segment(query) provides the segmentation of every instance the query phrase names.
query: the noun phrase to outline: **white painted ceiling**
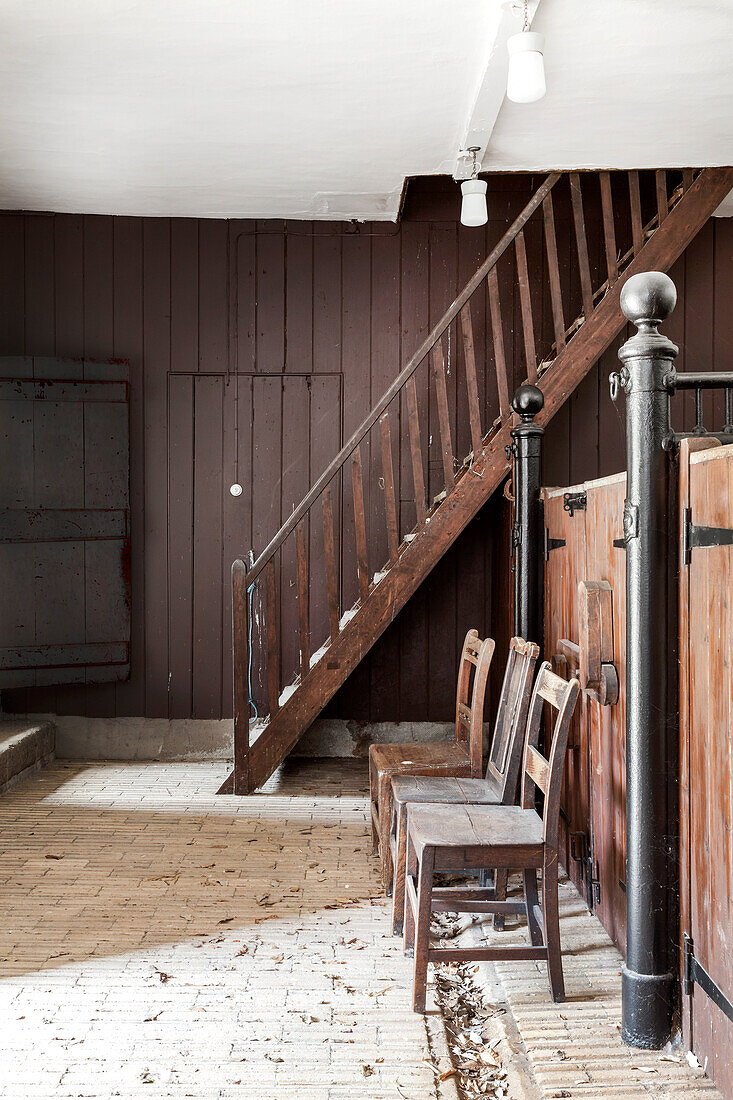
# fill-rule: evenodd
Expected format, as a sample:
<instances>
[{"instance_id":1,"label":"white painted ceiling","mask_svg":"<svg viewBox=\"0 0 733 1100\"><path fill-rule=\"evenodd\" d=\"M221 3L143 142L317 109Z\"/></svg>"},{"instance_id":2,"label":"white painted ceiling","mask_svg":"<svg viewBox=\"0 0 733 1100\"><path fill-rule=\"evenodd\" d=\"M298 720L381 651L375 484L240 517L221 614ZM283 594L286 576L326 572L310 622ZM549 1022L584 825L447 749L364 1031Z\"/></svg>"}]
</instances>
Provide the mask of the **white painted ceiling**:
<instances>
[{"instance_id":1,"label":"white painted ceiling","mask_svg":"<svg viewBox=\"0 0 733 1100\"><path fill-rule=\"evenodd\" d=\"M576 167L696 166L733 163L733 81L729 59L733 30L732 0L541 0L532 27L545 33L548 94L540 103L519 106L504 101L507 35L519 29L519 19L501 0L0 0L0 208L175 216L394 219L406 177L458 171L456 157L461 146L479 144L485 170L541 170Z\"/></svg>"}]
</instances>

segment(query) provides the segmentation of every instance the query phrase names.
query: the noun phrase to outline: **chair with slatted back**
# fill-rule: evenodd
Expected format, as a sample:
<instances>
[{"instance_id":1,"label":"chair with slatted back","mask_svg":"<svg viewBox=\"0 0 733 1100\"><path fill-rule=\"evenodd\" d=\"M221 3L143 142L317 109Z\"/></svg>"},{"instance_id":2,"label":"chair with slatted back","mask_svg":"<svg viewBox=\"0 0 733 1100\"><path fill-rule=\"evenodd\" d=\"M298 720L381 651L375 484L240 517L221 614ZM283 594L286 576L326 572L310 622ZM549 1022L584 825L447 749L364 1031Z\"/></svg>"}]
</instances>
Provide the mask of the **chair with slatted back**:
<instances>
[{"instance_id":1,"label":"chair with slatted back","mask_svg":"<svg viewBox=\"0 0 733 1100\"><path fill-rule=\"evenodd\" d=\"M539 645L514 637L511 641L484 779L397 775L391 780L392 812L390 835L390 850L393 873L393 932L398 936L402 931L404 910L405 832L408 804L413 802L453 804L513 804L516 800L519 775L535 668L539 655ZM497 899L505 896L507 873L505 867L493 871ZM502 915L496 914L493 927L500 929L503 923Z\"/></svg>"},{"instance_id":2,"label":"chair with slatted back","mask_svg":"<svg viewBox=\"0 0 733 1100\"><path fill-rule=\"evenodd\" d=\"M407 804L407 862L405 908L405 950L414 949L413 1010L425 1011L427 969L429 961L546 960L553 1001L565 1000L560 943L558 903L558 834L561 784L570 722L580 689L578 679L566 681L552 673L549 663L542 664L532 695L524 750L521 806ZM478 913L526 913L531 944L473 948L430 948L431 913L444 911ZM497 867L524 871L524 901L497 900L491 887L435 887L434 874ZM547 760L538 747L544 702L557 711ZM536 788L545 795L542 817L535 808ZM540 907L536 871L542 871L542 903Z\"/></svg>"},{"instance_id":3,"label":"chair with slatted back","mask_svg":"<svg viewBox=\"0 0 733 1100\"><path fill-rule=\"evenodd\" d=\"M458 776L481 777L483 756L483 715L487 679L495 646L493 639L481 640L473 628L466 635L460 660L456 700L455 741L423 743L372 745L369 752L370 795L373 846L380 854L382 880L388 891L391 883L391 858L389 840L392 807L391 800L391 779L398 774L450 777Z\"/></svg>"}]
</instances>

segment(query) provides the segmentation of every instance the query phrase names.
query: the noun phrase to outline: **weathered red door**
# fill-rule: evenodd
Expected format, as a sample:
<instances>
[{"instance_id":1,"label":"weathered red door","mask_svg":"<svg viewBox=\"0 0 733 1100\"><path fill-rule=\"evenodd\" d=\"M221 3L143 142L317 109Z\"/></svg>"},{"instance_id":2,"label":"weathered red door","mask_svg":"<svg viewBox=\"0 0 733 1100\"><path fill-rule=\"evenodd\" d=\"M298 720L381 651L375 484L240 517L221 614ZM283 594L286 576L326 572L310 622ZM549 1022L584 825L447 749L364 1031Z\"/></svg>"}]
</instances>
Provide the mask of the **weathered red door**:
<instances>
[{"instance_id":1,"label":"weathered red door","mask_svg":"<svg viewBox=\"0 0 733 1100\"><path fill-rule=\"evenodd\" d=\"M603 582L609 589L610 630L605 622L606 657L618 678L618 699L602 704L591 689L583 692L575 714L567 760L561 810L564 865L574 883L622 951L625 946L625 550L615 543L623 536L623 505L626 481L625 473L581 485L544 491L546 536L545 608L545 652L563 675L578 673L581 660L586 661L588 640L582 637L579 586Z\"/></svg>"},{"instance_id":2,"label":"weathered red door","mask_svg":"<svg viewBox=\"0 0 733 1100\"><path fill-rule=\"evenodd\" d=\"M625 593L625 550L613 543L623 538L623 510L626 491L626 474L618 474L587 485L587 509L586 518L587 548L586 567L588 579L609 582L612 596L613 663L618 679L618 700L607 706L589 698L586 711L589 728L591 791L591 844L597 885L594 889L595 912L615 943L625 954L626 940L625 902L626 856L625 829L625 644L626 640Z\"/></svg>"},{"instance_id":3,"label":"weathered red door","mask_svg":"<svg viewBox=\"0 0 733 1100\"><path fill-rule=\"evenodd\" d=\"M682 929L690 937L693 956L728 1002L733 1002L733 547L726 543L725 532L733 529L733 446L716 446L712 441L693 441L683 445L681 456L681 510L695 527L721 529L701 540L709 545L695 545L682 565L680 596L681 649L681 782ZM733 1098L733 1023L697 981L683 995L685 1040L724 1095Z\"/></svg>"},{"instance_id":4,"label":"weathered red door","mask_svg":"<svg viewBox=\"0 0 733 1100\"><path fill-rule=\"evenodd\" d=\"M579 580L584 579L586 571L586 510L566 507L566 495L583 493L583 485L559 489L547 489L543 491L546 535L545 594L545 654L560 674L572 675L576 668L565 666L559 643L561 639L578 640L579 624L577 592ZM590 813L590 756L588 738L587 700L581 695L573 717L569 736L561 803L560 842L561 859L574 884L590 904L591 885L586 854L589 837Z\"/></svg>"}]
</instances>

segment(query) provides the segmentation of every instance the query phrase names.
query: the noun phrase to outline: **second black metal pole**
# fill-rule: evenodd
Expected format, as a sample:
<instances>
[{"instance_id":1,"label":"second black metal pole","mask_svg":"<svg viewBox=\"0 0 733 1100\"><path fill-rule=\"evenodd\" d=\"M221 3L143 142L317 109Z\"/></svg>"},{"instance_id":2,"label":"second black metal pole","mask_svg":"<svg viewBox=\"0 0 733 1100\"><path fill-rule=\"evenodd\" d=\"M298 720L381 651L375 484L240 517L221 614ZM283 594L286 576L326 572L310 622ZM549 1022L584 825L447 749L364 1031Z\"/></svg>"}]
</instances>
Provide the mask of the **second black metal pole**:
<instances>
[{"instance_id":1,"label":"second black metal pole","mask_svg":"<svg viewBox=\"0 0 733 1100\"><path fill-rule=\"evenodd\" d=\"M533 420L544 407L544 396L537 386L525 385L518 388L513 397L512 407L522 420L512 431L513 479L515 502L515 520L512 534L514 558L514 635L542 646L543 622L543 522L540 495L542 471L542 444L544 429Z\"/></svg>"}]
</instances>

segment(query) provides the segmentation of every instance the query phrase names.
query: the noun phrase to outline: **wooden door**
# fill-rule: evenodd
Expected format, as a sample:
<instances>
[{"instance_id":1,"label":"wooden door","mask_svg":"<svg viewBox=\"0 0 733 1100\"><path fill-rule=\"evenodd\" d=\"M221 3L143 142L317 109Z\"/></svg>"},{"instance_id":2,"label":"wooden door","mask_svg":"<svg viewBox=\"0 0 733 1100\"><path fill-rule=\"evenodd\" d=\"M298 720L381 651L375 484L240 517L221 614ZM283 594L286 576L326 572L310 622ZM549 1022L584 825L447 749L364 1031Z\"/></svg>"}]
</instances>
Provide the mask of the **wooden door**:
<instances>
[{"instance_id":1,"label":"wooden door","mask_svg":"<svg viewBox=\"0 0 733 1100\"><path fill-rule=\"evenodd\" d=\"M603 706L591 693L583 691L574 716L569 743L561 806L561 859L571 879L622 951L625 947L625 550L613 544L622 538L626 475L621 474L582 485L543 490L546 534L545 611L545 651L562 675L578 674L578 657L569 660L567 642L580 644L579 582L606 582L611 588L613 651L611 656L619 681L619 700Z\"/></svg>"},{"instance_id":2,"label":"wooden door","mask_svg":"<svg viewBox=\"0 0 733 1100\"><path fill-rule=\"evenodd\" d=\"M576 670L564 666L559 644L561 638L577 641L579 636L578 583L586 575L586 511L564 507L566 494L583 492L583 485L543 491L546 537L544 646L546 655L560 674L569 675ZM587 700L581 695L574 714L569 735L561 800L560 849L561 861L580 893L590 902L590 885L585 857L586 838L589 834L590 812L590 759L588 737Z\"/></svg>"},{"instance_id":3,"label":"wooden door","mask_svg":"<svg viewBox=\"0 0 733 1100\"><path fill-rule=\"evenodd\" d=\"M722 544L692 548L688 564L682 563L680 601L682 793L681 813L682 899L683 930L691 937L695 958L730 1003L733 999L733 675L733 546ZM733 528L733 446L716 446L709 441L693 441L683 446L681 457L681 502L694 525L729 530ZM733 1024L698 983L683 998L683 1017L686 1041L725 1096L733 1098Z\"/></svg>"},{"instance_id":4,"label":"wooden door","mask_svg":"<svg viewBox=\"0 0 733 1100\"><path fill-rule=\"evenodd\" d=\"M604 706L592 699L587 700L586 716L589 726L588 740L590 752L591 818L590 830L594 885L594 910L613 940L624 954L626 937L625 903L626 855L625 832L625 581L626 573L625 550L612 544L623 537L623 510L626 491L626 474L619 474L586 485L587 579L608 582L612 593L613 662L619 681L618 702Z\"/></svg>"},{"instance_id":5,"label":"wooden door","mask_svg":"<svg viewBox=\"0 0 733 1100\"><path fill-rule=\"evenodd\" d=\"M0 688L122 680L129 675L130 609L129 470L129 422L128 369L125 363L21 357L0 359L0 439L3 445L0 466Z\"/></svg>"},{"instance_id":6,"label":"wooden door","mask_svg":"<svg viewBox=\"0 0 733 1100\"><path fill-rule=\"evenodd\" d=\"M264 374L231 376L203 373L169 375L169 493L168 552L170 593L169 654L169 705L171 717L219 718L231 714L231 562L240 557L248 562L261 552L340 447L341 380L339 375ZM279 654L283 682L289 683L299 666L297 590L284 580L295 575L293 538L286 542L276 578ZM267 632L264 577L252 594L252 696L259 715L267 713ZM329 626L324 572L317 570L312 580L311 601L312 652L322 644ZM323 560L321 523L311 524L309 553L316 562ZM338 532L342 499L334 485L334 514ZM236 483L242 486L242 494L233 496L229 488Z\"/></svg>"}]
</instances>

